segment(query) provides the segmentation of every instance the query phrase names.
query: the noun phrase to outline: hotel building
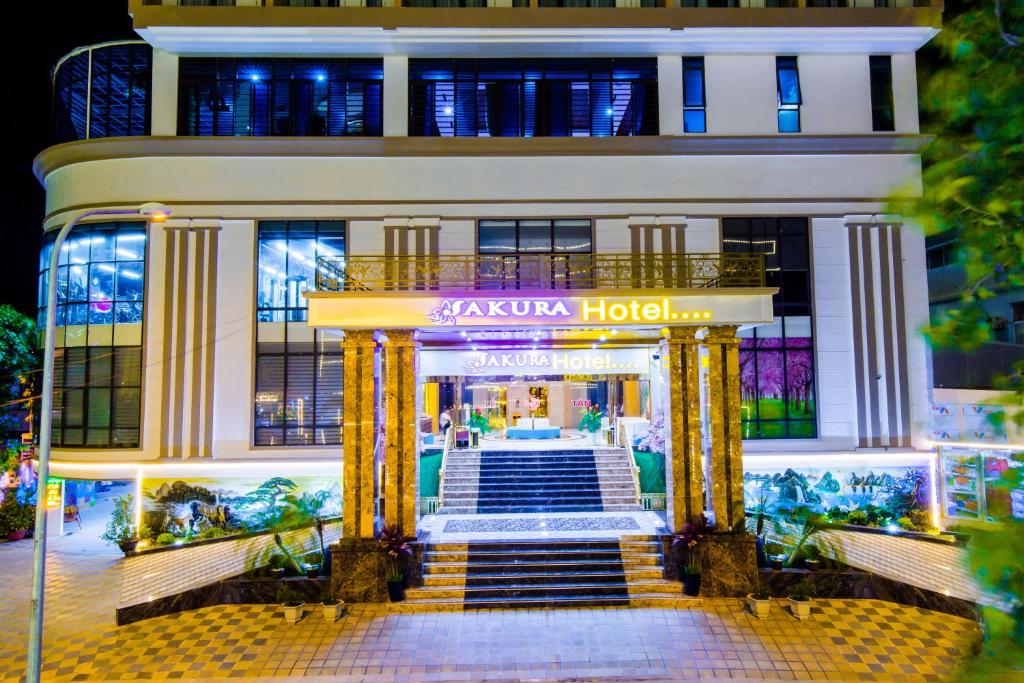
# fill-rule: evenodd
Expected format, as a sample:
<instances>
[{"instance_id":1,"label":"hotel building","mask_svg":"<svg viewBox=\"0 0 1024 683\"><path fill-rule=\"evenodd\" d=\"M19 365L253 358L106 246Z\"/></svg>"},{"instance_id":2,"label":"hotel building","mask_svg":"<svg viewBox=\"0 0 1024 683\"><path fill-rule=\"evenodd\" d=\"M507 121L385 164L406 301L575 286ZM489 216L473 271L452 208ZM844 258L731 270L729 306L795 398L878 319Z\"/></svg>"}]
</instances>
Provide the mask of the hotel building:
<instances>
[{"instance_id":1,"label":"hotel building","mask_svg":"<svg viewBox=\"0 0 1024 683\"><path fill-rule=\"evenodd\" d=\"M925 511L934 506L936 479L929 443L929 352L917 331L929 316L924 236L885 208L891 194L920 192L921 172L915 52L939 31L942 0L378 0L131 0L138 40L82 47L54 68L54 144L36 158L35 172L47 191L47 236L79 210L163 202L174 211L170 221L85 222L70 237L59 267L53 456L55 473L69 479L135 479L145 502L163 483L275 478L327 480L343 498L345 538L371 537L378 517L416 534L424 513L662 509L669 531L707 511L720 528L738 523L761 487L790 502L853 507L904 491L893 481L911 481ZM488 451L624 453L634 465L652 431L665 440L661 491L640 481L590 502L562 488L539 502L446 493L436 482L450 457ZM588 407L596 413L593 433L580 417ZM40 283L49 279L45 236Z\"/></svg>"}]
</instances>

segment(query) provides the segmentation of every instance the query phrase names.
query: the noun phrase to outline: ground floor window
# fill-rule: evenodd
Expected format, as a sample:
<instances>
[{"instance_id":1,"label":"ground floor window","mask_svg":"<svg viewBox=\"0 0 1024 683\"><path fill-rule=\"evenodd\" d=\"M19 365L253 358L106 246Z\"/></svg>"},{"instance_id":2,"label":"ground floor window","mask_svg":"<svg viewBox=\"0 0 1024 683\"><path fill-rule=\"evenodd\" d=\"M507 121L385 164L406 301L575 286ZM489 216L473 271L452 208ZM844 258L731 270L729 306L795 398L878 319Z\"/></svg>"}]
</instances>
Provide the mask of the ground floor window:
<instances>
[{"instance_id":1,"label":"ground floor window","mask_svg":"<svg viewBox=\"0 0 1024 683\"><path fill-rule=\"evenodd\" d=\"M142 347L128 347L95 346L56 349L54 372L54 401L52 435L52 445L60 447L91 447L136 448L140 445L141 374Z\"/></svg>"}]
</instances>

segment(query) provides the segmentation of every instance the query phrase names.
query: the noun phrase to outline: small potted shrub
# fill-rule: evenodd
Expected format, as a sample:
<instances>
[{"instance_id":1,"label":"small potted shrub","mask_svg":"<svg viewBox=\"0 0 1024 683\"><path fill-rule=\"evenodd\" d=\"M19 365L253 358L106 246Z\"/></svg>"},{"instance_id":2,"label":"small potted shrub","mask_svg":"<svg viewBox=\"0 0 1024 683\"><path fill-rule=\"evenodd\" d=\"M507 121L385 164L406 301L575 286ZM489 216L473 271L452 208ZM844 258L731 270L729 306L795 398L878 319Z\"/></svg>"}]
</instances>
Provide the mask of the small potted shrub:
<instances>
[{"instance_id":1,"label":"small potted shrub","mask_svg":"<svg viewBox=\"0 0 1024 683\"><path fill-rule=\"evenodd\" d=\"M320 553L311 553L302 564L302 567L307 578L314 579L319 575L322 561L322 557Z\"/></svg>"},{"instance_id":2,"label":"small potted shrub","mask_svg":"<svg viewBox=\"0 0 1024 683\"><path fill-rule=\"evenodd\" d=\"M821 552L817 545L808 545L803 549L804 557L804 564L807 569L811 571L819 571L821 564Z\"/></svg>"},{"instance_id":3,"label":"small potted shrub","mask_svg":"<svg viewBox=\"0 0 1024 683\"><path fill-rule=\"evenodd\" d=\"M111 544L117 544L123 553L128 554L134 551L138 545L142 536L147 535L144 527L136 526L134 498L131 494L116 498L114 509L108 522L106 529L101 538Z\"/></svg>"},{"instance_id":4,"label":"small potted shrub","mask_svg":"<svg viewBox=\"0 0 1024 683\"><path fill-rule=\"evenodd\" d=\"M285 569L286 559L284 555L280 553L274 553L269 557L268 567L269 575L275 579L282 579L285 574Z\"/></svg>"},{"instance_id":5,"label":"small potted shrub","mask_svg":"<svg viewBox=\"0 0 1024 683\"><path fill-rule=\"evenodd\" d=\"M699 522L685 524L680 532L673 537L672 547L679 550L680 566L680 573L682 578L684 595L693 596L698 596L701 582L701 569L697 561L696 553L702 535L706 530L706 522L702 516Z\"/></svg>"},{"instance_id":6,"label":"small potted shrub","mask_svg":"<svg viewBox=\"0 0 1024 683\"><path fill-rule=\"evenodd\" d=\"M769 560L770 565L772 569L778 571L783 569L783 563L785 559L785 547L781 544L777 542L770 542L765 545L765 552Z\"/></svg>"},{"instance_id":7,"label":"small potted shrub","mask_svg":"<svg viewBox=\"0 0 1024 683\"><path fill-rule=\"evenodd\" d=\"M764 619L768 617L770 611L771 601L771 594L762 586L758 586L754 592L747 594L746 599L748 608L753 615L760 619Z\"/></svg>"},{"instance_id":8,"label":"small potted shrub","mask_svg":"<svg viewBox=\"0 0 1024 683\"><path fill-rule=\"evenodd\" d=\"M333 623L337 621L343 613L345 607L344 602L334 596L332 591L329 588L324 594L321 602L324 620L329 623Z\"/></svg>"},{"instance_id":9,"label":"small potted shrub","mask_svg":"<svg viewBox=\"0 0 1024 683\"><path fill-rule=\"evenodd\" d=\"M810 617L811 601L814 591L814 584L807 579L803 579L792 586L788 593L788 599L790 611L797 619L804 620Z\"/></svg>"},{"instance_id":10,"label":"small potted shrub","mask_svg":"<svg viewBox=\"0 0 1024 683\"><path fill-rule=\"evenodd\" d=\"M285 620L293 624L297 623L303 616L304 608L304 602L301 596L291 589L285 588L278 593L283 610Z\"/></svg>"},{"instance_id":11,"label":"small potted shrub","mask_svg":"<svg viewBox=\"0 0 1024 683\"><path fill-rule=\"evenodd\" d=\"M602 419L603 415L598 405L587 408L581 409L581 416L578 427L581 432L584 431L590 433L594 444L598 444L599 436L599 432L602 427Z\"/></svg>"},{"instance_id":12,"label":"small potted shrub","mask_svg":"<svg viewBox=\"0 0 1024 683\"><path fill-rule=\"evenodd\" d=\"M0 536L6 537L10 542L22 540L34 525L36 512L35 505L27 502L22 503L12 494L8 494L0 506Z\"/></svg>"},{"instance_id":13,"label":"small potted shrub","mask_svg":"<svg viewBox=\"0 0 1024 683\"><path fill-rule=\"evenodd\" d=\"M683 589L685 595L693 597L699 596L701 581L701 570L699 566L694 564L685 564L682 571Z\"/></svg>"},{"instance_id":14,"label":"small potted shrub","mask_svg":"<svg viewBox=\"0 0 1024 683\"><path fill-rule=\"evenodd\" d=\"M405 589L404 576L402 572L402 566L405 560L414 553L397 526L384 526L378 534L377 539L379 549L385 556L389 566L386 582L388 595L391 602L402 602L405 598Z\"/></svg>"}]
</instances>

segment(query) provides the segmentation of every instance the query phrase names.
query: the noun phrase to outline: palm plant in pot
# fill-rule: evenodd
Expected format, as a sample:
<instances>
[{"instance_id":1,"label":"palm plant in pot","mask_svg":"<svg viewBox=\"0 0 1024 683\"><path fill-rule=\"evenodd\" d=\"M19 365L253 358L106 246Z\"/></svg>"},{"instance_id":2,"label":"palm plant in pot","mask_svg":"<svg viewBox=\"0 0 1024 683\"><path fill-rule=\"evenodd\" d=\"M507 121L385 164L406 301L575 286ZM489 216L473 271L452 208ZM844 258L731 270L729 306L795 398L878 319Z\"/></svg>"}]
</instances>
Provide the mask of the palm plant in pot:
<instances>
[{"instance_id":1,"label":"palm plant in pot","mask_svg":"<svg viewBox=\"0 0 1024 683\"><path fill-rule=\"evenodd\" d=\"M388 594L391 602L402 602L405 598L405 589L404 576L402 572L402 566L406 559L412 556L413 552L398 526L384 526L377 535L377 541L379 549L385 556L388 563L388 572L386 580Z\"/></svg>"},{"instance_id":2,"label":"palm plant in pot","mask_svg":"<svg viewBox=\"0 0 1024 683\"><path fill-rule=\"evenodd\" d=\"M285 588L278 592L278 596L282 606L285 620L293 624L297 623L303 616L304 608L304 601L301 595L289 588Z\"/></svg>"},{"instance_id":3,"label":"palm plant in pot","mask_svg":"<svg viewBox=\"0 0 1024 683\"><path fill-rule=\"evenodd\" d=\"M702 533L706 530L703 516L698 523L686 523L680 532L673 537L672 547L680 552L681 572L685 595L697 597L699 595L701 580L701 569L697 561L697 551Z\"/></svg>"},{"instance_id":4,"label":"palm plant in pot","mask_svg":"<svg viewBox=\"0 0 1024 683\"><path fill-rule=\"evenodd\" d=\"M805 578L793 585L789 590L788 595L788 599L790 611L795 617L801 620L809 618L811 607L811 602L815 589L813 582Z\"/></svg>"},{"instance_id":5,"label":"palm plant in pot","mask_svg":"<svg viewBox=\"0 0 1024 683\"><path fill-rule=\"evenodd\" d=\"M116 498L113 513L101 538L111 544L117 544L121 551L126 554L134 551L142 538L147 532L144 525L137 525L135 518L135 506L134 497L130 494Z\"/></svg>"},{"instance_id":6,"label":"palm plant in pot","mask_svg":"<svg viewBox=\"0 0 1024 683\"><path fill-rule=\"evenodd\" d=\"M786 558L785 547L780 543L772 541L765 544L764 549L770 565L773 570L778 571L783 569L783 564Z\"/></svg>"},{"instance_id":7,"label":"palm plant in pot","mask_svg":"<svg viewBox=\"0 0 1024 683\"><path fill-rule=\"evenodd\" d=\"M19 501L15 495L9 494L4 499L0 507L0 536L5 537L10 541L22 540L30 528L34 526L36 509L32 503Z\"/></svg>"}]
</instances>

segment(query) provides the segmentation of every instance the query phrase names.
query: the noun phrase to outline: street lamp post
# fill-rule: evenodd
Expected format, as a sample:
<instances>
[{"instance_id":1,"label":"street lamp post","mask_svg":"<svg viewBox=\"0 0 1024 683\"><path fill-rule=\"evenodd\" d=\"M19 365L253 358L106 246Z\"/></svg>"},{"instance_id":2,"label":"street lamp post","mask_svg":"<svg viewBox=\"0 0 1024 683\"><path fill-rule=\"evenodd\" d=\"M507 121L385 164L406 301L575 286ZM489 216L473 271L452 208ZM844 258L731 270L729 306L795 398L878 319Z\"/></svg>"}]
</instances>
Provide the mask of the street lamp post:
<instances>
[{"instance_id":1,"label":"street lamp post","mask_svg":"<svg viewBox=\"0 0 1024 683\"><path fill-rule=\"evenodd\" d=\"M161 203L149 202L132 209L100 209L78 212L71 217L58 233L50 255L46 299L46 319L44 331L44 360L42 380L42 403L40 412L39 449L35 526L33 538L33 579L26 683L36 683L40 681L43 627L47 514L45 490L48 481L53 393L52 381L55 351L56 288L58 261L63 244L70 231L82 220L90 217L143 216L154 222L161 222L170 215L169 209Z\"/></svg>"}]
</instances>

